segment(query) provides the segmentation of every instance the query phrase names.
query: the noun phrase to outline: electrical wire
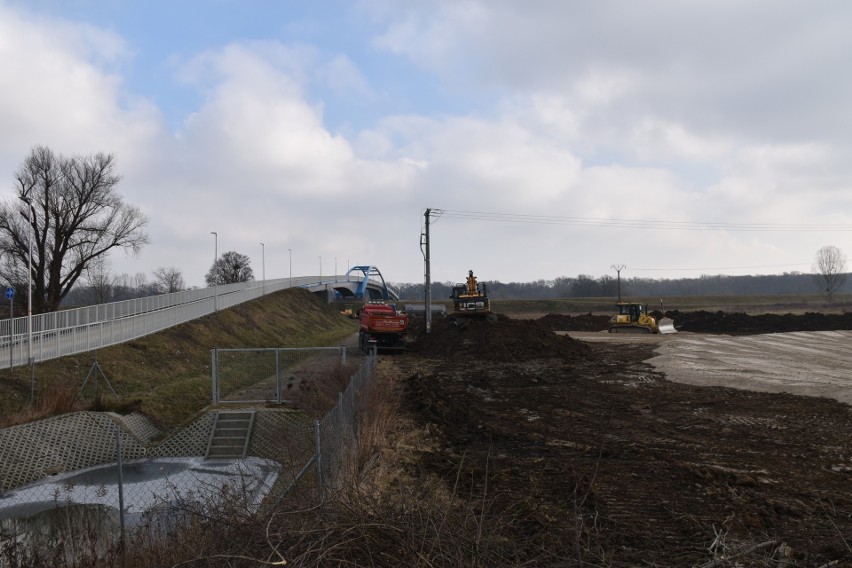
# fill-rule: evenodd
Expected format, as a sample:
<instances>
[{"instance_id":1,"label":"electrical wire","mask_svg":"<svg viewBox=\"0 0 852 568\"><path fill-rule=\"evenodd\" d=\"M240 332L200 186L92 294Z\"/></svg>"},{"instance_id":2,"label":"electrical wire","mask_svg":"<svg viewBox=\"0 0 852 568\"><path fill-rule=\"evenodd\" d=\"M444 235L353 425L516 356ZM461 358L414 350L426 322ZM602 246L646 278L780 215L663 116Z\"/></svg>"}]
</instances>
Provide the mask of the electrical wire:
<instances>
[{"instance_id":1,"label":"electrical wire","mask_svg":"<svg viewBox=\"0 0 852 568\"><path fill-rule=\"evenodd\" d=\"M629 267L629 271L692 271L715 270L745 270L769 268L796 267L810 267L810 264L798 263L800 264L786 264L768 265L746 266L712 267L689 267L667 268L637 268Z\"/></svg>"},{"instance_id":2,"label":"electrical wire","mask_svg":"<svg viewBox=\"0 0 852 568\"><path fill-rule=\"evenodd\" d=\"M680 221L628 219L613 218L541 216L459 210L433 209L432 214L437 219L441 217L499 222L577 226L590 226L595 227L670 230L712 231L785 232L845 232L852 231L852 225L807 224L739 223L698 222Z\"/></svg>"}]
</instances>

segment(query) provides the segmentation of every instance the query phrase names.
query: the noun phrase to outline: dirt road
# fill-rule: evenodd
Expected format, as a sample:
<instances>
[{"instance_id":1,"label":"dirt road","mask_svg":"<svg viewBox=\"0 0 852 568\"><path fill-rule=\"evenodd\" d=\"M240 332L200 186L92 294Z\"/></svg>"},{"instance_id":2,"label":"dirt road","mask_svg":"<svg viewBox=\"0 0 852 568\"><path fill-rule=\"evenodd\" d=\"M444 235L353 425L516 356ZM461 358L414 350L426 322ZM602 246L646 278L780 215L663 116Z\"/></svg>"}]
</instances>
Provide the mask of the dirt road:
<instances>
[{"instance_id":1,"label":"dirt road","mask_svg":"<svg viewBox=\"0 0 852 568\"><path fill-rule=\"evenodd\" d=\"M728 387L759 391L826 397L852 404L852 335L852 331L809 331L740 336L681 333L674 335L625 335L602 332L563 332L585 342L652 345L655 349L654 356L646 361L659 372L663 372L668 380L695 385Z\"/></svg>"},{"instance_id":2,"label":"dirt road","mask_svg":"<svg viewBox=\"0 0 852 568\"><path fill-rule=\"evenodd\" d=\"M647 361L658 371L665 373L667 379L688 384L730 387L765 392L783 392L808 396L828 397L852 405L852 331L812 331L734 337L697 335L659 343L657 355Z\"/></svg>"}]
</instances>

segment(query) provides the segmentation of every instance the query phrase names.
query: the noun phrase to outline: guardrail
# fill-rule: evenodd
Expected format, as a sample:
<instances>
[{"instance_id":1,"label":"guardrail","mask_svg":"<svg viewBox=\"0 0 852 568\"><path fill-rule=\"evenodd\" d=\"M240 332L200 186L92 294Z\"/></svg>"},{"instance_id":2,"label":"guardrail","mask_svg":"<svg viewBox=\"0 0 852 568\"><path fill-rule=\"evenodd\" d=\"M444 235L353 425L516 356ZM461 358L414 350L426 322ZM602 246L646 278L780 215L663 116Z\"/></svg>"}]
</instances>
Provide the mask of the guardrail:
<instances>
[{"instance_id":1,"label":"guardrail","mask_svg":"<svg viewBox=\"0 0 852 568\"><path fill-rule=\"evenodd\" d=\"M231 284L179 292L41 314L32 316L32 351L33 363L88 351L136 339L213 313L288 287L307 287L320 284L333 285L334 281L312 276ZM0 321L0 368L11 368L28 363L30 350L28 325L30 318L24 316ZM338 277L338 283L347 281Z\"/></svg>"},{"instance_id":2,"label":"guardrail","mask_svg":"<svg viewBox=\"0 0 852 568\"><path fill-rule=\"evenodd\" d=\"M36 315L32 316L32 358L36 362L96 349L132 340L213 313L217 308L221 310L262 296L262 295L290 287L291 279L286 278L264 281L255 281L187 291ZM24 316L0 322L0 367L15 367L29 362L29 318ZM293 287L316 281L315 277L292 278Z\"/></svg>"}]
</instances>

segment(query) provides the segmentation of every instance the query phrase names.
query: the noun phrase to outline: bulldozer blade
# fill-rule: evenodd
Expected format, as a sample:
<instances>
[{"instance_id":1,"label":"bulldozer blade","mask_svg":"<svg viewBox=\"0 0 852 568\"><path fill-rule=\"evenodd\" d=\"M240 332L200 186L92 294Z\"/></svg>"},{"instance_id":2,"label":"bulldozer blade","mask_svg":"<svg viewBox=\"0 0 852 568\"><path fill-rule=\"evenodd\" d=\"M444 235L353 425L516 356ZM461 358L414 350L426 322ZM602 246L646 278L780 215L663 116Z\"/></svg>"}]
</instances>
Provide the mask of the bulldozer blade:
<instances>
[{"instance_id":1,"label":"bulldozer blade","mask_svg":"<svg viewBox=\"0 0 852 568\"><path fill-rule=\"evenodd\" d=\"M678 333L674 325L674 321L668 318L661 318L658 323L658 329L660 334L667 334Z\"/></svg>"}]
</instances>

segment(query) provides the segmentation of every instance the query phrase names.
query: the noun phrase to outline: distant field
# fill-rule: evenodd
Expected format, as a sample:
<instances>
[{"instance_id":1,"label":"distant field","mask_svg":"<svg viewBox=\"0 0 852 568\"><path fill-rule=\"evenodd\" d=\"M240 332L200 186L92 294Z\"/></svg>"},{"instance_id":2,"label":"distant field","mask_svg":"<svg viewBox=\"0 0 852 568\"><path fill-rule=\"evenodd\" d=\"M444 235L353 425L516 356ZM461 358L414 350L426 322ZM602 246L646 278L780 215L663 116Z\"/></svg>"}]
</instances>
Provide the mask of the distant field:
<instances>
[{"instance_id":1,"label":"distant field","mask_svg":"<svg viewBox=\"0 0 852 568\"><path fill-rule=\"evenodd\" d=\"M825 295L775 295L753 296L716 296L646 297L629 298L648 304L649 310L660 309L661 303L664 310L694 311L699 310L737 312L752 314L775 313L803 313L807 312L840 313L852 311L852 294L837 295L829 302ZM595 297L593 298L573 298L538 300L492 300L492 307L494 311L517 317L538 317L548 313L577 314L593 313L598 314L610 314L617 299L610 297ZM440 302L450 308L449 302Z\"/></svg>"}]
</instances>

